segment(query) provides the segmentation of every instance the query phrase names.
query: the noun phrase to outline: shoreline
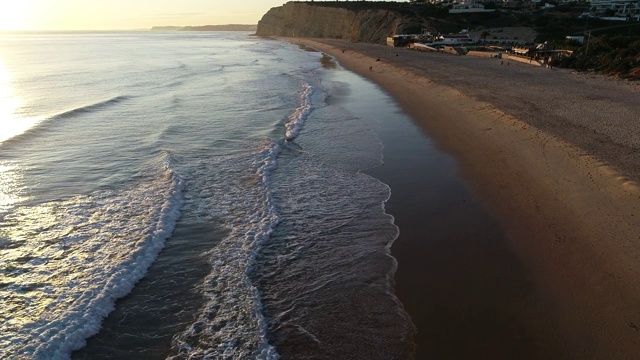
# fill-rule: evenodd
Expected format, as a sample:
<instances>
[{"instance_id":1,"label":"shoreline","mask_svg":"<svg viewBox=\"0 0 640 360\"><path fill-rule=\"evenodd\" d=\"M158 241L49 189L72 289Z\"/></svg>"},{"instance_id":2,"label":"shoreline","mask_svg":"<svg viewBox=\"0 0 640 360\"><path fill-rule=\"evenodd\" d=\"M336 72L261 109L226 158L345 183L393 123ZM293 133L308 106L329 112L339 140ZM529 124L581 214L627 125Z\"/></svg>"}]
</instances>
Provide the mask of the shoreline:
<instances>
[{"instance_id":1,"label":"shoreline","mask_svg":"<svg viewBox=\"0 0 640 360\"><path fill-rule=\"evenodd\" d=\"M637 86L573 75L564 70L549 70L524 64L501 65L498 59L457 57L443 54L428 54L370 44L355 44L339 40L297 39L287 41L312 47L335 57L342 66L375 82L393 97L418 126L434 140L439 148L452 155L460 165L460 174L502 229L506 250L524 273L519 282L530 282L526 296L515 296L507 303L515 307L501 313L519 316L524 330L512 332L527 334L533 350L528 358L633 358L640 350L640 310L636 309L640 294L640 213L640 190L634 180L640 178L640 141L637 137L639 111L634 101L640 96ZM411 253L422 246L419 235L424 224L407 221L391 252L399 261L395 287L418 329L418 358L432 356L427 329L433 328L432 319L419 319L417 306L413 309L406 305L409 298L426 299L430 290L408 270L422 260L420 254ZM484 344L495 347L506 341L510 352L488 349L486 354L506 358L523 357L520 338L507 339L513 324L508 323L498 331L500 340ZM464 348L474 336L464 336L464 321L449 333L452 348ZM460 290L458 305L464 305L465 288ZM462 264L472 274L478 264ZM497 240L491 249L500 249L501 240ZM501 234L488 234L486 238L500 238ZM575 89L575 94L566 95L567 89ZM405 221L391 212L399 223ZM483 329L465 329L476 333ZM490 291L501 292L500 286Z\"/></svg>"}]
</instances>

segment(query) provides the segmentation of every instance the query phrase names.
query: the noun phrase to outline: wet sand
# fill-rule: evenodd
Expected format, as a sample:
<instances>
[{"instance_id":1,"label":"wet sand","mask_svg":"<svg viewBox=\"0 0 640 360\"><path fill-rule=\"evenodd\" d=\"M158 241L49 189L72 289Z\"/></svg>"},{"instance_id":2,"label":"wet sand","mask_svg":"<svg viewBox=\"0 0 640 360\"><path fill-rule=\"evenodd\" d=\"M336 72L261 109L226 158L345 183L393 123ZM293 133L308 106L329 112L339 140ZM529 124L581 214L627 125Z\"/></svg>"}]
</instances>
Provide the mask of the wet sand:
<instances>
[{"instance_id":1,"label":"wet sand","mask_svg":"<svg viewBox=\"0 0 640 360\"><path fill-rule=\"evenodd\" d=\"M471 193L450 191L447 196L428 198L420 188L420 181L405 182L407 175L417 179L428 171L424 169L408 174L395 173L390 169L381 169L377 175L391 186L393 194L387 208L402 231L392 250L399 263L395 289L417 327L418 358L448 359L521 359L634 359L640 352L640 190L635 182L640 176L640 92L637 85L556 69L552 70L496 59L421 53L369 44L357 44L336 40L293 40L335 56L341 65L372 80L396 98L405 111L445 151L455 158ZM474 215L465 216L472 207Z\"/></svg>"}]
</instances>

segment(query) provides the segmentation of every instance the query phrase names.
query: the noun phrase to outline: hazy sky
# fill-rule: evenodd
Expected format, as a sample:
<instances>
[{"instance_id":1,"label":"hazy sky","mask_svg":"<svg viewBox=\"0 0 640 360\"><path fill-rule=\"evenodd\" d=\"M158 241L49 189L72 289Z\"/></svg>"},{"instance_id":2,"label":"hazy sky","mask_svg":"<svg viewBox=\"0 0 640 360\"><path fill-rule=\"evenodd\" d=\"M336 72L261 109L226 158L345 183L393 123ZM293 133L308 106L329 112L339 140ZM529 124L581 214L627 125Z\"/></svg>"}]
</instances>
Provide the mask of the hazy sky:
<instances>
[{"instance_id":1,"label":"hazy sky","mask_svg":"<svg viewBox=\"0 0 640 360\"><path fill-rule=\"evenodd\" d=\"M244 24L255 24L269 8L282 5L287 0L123 0L0 0L0 30L67 30L118 29L142 29L157 25L197 25L237 23Z\"/></svg>"}]
</instances>

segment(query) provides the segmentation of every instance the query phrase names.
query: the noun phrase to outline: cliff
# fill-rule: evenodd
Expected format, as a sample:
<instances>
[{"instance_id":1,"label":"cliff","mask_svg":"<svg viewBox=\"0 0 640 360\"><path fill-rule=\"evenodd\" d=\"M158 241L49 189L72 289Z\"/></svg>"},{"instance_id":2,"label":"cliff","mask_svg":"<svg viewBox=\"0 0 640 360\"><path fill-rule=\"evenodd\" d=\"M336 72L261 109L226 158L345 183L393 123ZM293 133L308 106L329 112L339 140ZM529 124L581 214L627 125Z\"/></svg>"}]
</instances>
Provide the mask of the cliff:
<instances>
[{"instance_id":1,"label":"cliff","mask_svg":"<svg viewBox=\"0 0 640 360\"><path fill-rule=\"evenodd\" d=\"M430 28L429 24L415 16L407 15L395 8L398 3L368 2L289 2L281 6L270 9L259 22L256 35L263 36L330 38L344 39L358 42L385 43L386 37L396 34L421 32L423 28Z\"/></svg>"}]
</instances>

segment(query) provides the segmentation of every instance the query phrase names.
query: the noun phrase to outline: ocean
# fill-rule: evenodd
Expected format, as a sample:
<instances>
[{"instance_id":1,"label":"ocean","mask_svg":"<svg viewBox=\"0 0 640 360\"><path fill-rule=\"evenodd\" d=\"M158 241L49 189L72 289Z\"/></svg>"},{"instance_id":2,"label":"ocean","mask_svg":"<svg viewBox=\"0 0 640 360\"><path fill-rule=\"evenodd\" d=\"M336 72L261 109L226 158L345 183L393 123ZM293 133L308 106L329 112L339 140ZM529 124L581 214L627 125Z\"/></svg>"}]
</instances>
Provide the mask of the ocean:
<instances>
[{"instance_id":1,"label":"ocean","mask_svg":"<svg viewBox=\"0 0 640 360\"><path fill-rule=\"evenodd\" d=\"M95 32L91 33L6 33L0 35L0 358L23 359L347 359L395 359L412 357L415 328L392 289L397 263L389 251L400 231L384 207L393 189L365 172L384 165L381 129L394 121L409 121L392 100L375 85L346 70L325 54L280 41L258 38L242 32Z\"/></svg>"}]
</instances>

